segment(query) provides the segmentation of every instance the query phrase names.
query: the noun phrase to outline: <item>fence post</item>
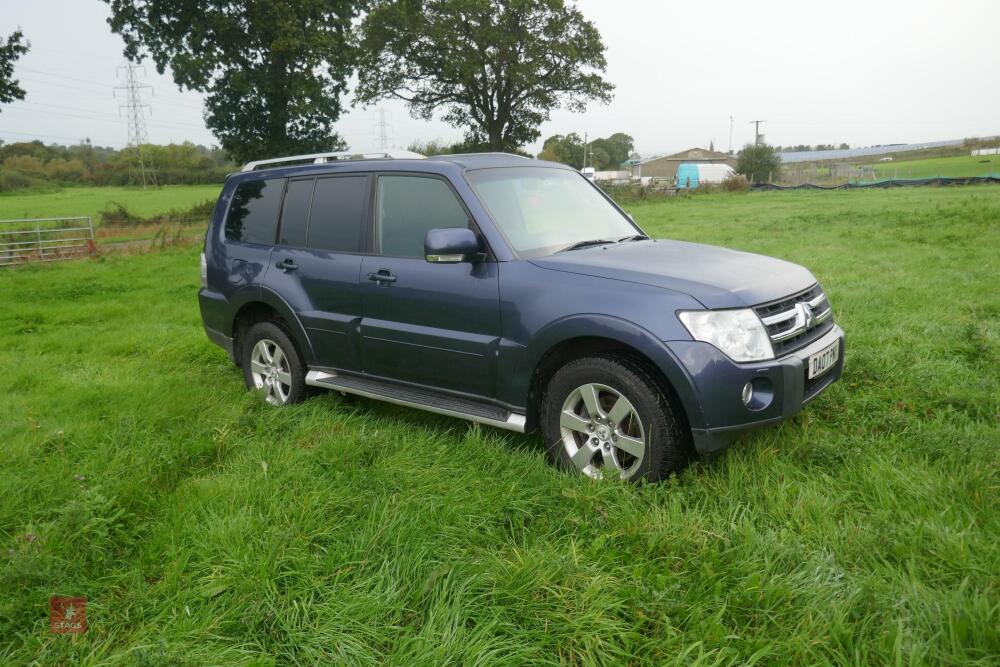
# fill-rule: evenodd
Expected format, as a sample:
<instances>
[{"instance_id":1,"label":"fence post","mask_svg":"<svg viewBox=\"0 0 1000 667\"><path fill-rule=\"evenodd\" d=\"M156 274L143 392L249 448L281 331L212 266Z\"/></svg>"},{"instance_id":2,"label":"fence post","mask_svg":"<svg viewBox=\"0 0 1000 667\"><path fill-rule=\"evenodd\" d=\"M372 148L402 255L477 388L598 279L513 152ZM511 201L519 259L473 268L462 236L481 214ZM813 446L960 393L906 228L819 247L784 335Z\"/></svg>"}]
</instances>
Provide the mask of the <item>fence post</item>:
<instances>
[{"instance_id":1,"label":"fence post","mask_svg":"<svg viewBox=\"0 0 1000 667\"><path fill-rule=\"evenodd\" d=\"M40 222L36 222L35 227L37 242L37 248L40 260L44 259L44 255L42 243L41 231L40 226Z\"/></svg>"},{"instance_id":2,"label":"fence post","mask_svg":"<svg viewBox=\"0 0 1000 667\"><path fill-rule=\"evenodd\" d=\"M87 244L87 250L90 255L97 255L97 250L96 245L94 239L94 234L92 221L92 217L88 215L87 220L89 238Z\"/></svg>"}]
</instances>

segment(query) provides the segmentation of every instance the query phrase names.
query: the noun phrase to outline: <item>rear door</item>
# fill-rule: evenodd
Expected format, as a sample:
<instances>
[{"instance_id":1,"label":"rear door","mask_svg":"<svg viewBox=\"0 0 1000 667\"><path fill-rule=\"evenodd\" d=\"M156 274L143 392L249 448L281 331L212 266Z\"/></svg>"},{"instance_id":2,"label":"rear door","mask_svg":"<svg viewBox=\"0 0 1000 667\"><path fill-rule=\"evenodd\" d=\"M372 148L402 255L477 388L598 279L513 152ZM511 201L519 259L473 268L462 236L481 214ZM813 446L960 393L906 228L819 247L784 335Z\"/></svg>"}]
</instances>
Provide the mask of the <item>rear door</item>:
<instances>
[{"instance_id":1,"label":"rear door","mask_svg":"<svg viewBox=\"0 0 1000 667\"><path fill-rule=\"evenodd\" d=\"M352 173L341 175L289 180L284 197L277 245L273 253L268 285L286 300L298 316L310 340L319 366L349 370L360 370L358 331L361 313L358 279L362 261L361 239L369 201L370 175Z\"/></svg>"},{"instance_id":2,"label":"rear door","mask_svg":"<svg viewBox=\"0 0 1000 667\"><path fill-rule=\"evenodd\" d=\"M362 364L368 374L486 397L494 397L496 353L500 337L498 266L495 261L450 264L428 263L424 258L424 238L428 229L475 226L469 213L449 183L438 176L410 174L380 174L375 177L374 210L370 256L365 257L361 269L360 290L364 307L361 328Z\"/></svg>"},{"instance_id":3,"label":"rear door","mask_svg":"<svg viewBox=\"0 0 1000 667\"><path fill-rule=\"evenodd\" d=\"M227 298L249 286L259 285L263 280L268 268L275 237L284 183L284 178L244 181L236 186L228 210L223 232L225 242L213 244L210 265L225 270L226 274L222 281L212 280L212 284L219 284Z\"/></svg>"}]
</instances>

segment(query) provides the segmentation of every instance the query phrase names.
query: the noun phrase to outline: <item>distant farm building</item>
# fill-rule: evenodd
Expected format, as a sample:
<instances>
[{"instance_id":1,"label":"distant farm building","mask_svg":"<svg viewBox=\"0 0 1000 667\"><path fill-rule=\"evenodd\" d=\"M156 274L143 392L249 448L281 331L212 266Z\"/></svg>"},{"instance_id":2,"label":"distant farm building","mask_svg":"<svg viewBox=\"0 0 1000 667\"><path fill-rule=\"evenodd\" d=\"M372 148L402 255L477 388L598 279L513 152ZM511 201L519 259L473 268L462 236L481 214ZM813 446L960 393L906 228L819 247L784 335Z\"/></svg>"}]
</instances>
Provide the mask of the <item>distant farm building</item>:
<instances>
[{"instance_id":1,"label":"distant farm building","mask_svg":"<svg viewBox=\"0 0 1000 667\"><path fill-rule=\"evenodd\" d=\"M677 189L697 189L699 185L721 183L737 174L730 165L722 163L683 163L678 166L676 185Z\"/></svg>"},{"instance_id":2,"label":"distant farm building","mask_svg":"<svg viewBox=\"0 0 1000 667\"><path fill-rule=\"evenodd\" d=\"M603 171L596 171L594 175L597 182L608 182L616 184L623 183L627 183L631 178L631 172L628 170L607 170Z\"/></svg>"},{"instance_id":3,"label":"distant farm building","mask_svg":"<svg viewBox=\"0 0 1000 667\"><path fill-rule=\"evenodd\" d=\"M724 164L736 168L736 157L725 153L698 148L692 148L675 154L645 159L634 165L632 174L634 178L651 179L649 178L674 180L680 165L685 163L706 164Z\"/></svg>"}]
</instances>

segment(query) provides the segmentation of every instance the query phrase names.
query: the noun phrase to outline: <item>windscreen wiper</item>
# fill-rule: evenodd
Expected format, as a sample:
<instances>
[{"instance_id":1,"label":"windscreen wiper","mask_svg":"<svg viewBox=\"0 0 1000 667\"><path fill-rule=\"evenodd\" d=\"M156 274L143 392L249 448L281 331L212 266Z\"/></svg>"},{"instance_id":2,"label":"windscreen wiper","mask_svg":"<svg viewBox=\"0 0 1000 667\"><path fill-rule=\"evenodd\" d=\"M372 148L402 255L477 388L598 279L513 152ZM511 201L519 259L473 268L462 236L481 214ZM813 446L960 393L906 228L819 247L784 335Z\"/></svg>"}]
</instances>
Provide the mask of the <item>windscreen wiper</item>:
<instances>
[{"instance_id":1,"label":"windscreen wiper","mask_svg":"<svg viewBox=\"0 0 1000 667\"><path fill-rule=\"evenodd\" d=\"M622 238L617 241L619 243L629 241L634 241L649 240L650 237L644 234L638 234L634 235L627 236Z\"/></svg>"},{"instance_id":2,"label":"windscreen wiper","mask_svg":"<svg viewBox=\"0 0 1000 667\"><path fill-rule=\"evenodd\" d=\"M594 239L590 240L586 240L574 243L560 250L559 252L569 251L581 248L597 245L613 244L618 242L614 240L598 239Z\"/></svg>"}]
</instances>

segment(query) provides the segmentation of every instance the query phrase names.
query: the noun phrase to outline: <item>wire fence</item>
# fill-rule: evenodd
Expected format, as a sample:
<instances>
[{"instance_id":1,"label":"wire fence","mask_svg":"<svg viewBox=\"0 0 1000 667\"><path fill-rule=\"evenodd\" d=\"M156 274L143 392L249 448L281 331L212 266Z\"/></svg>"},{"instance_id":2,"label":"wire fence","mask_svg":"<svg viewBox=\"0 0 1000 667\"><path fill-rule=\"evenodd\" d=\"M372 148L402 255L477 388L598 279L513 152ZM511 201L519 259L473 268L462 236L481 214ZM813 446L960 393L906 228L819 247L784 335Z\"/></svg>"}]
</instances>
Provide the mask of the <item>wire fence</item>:
<instances>
[{"instance_id":1,"label":"wire fence","mask_svg":"<svg viewBox=\"0 0 1000 667\"><path fill-rule=\"evenodd\" d=\"M925 186L947 186L968 185L984 183L1000 183L1000 173L987 176L969 177L932 177L916 179L887 179L841 183L833 185L823 185L811 183L789 184L766 183L753 185L752 190L797 190L804 189L827 190L910 187Z\"/></svg>"}]
</instances>

